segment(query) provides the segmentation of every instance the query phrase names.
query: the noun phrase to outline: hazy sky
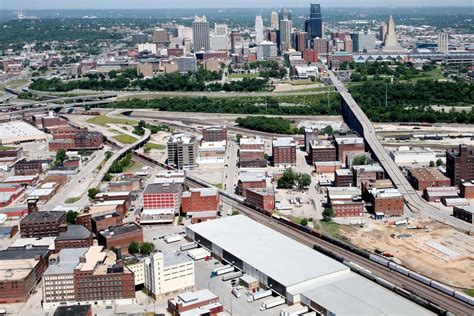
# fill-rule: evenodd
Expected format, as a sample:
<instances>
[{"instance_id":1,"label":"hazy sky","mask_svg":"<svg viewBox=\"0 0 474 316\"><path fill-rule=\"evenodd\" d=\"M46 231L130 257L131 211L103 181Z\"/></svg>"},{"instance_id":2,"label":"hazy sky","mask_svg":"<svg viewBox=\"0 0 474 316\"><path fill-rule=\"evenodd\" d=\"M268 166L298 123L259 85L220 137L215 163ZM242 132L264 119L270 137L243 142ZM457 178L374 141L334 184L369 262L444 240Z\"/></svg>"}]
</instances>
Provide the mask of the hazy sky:
<instances>
[{"instance_id":1,"label":"hazy sky","mask_svg":"<svg viewBox=\"0 0 474 316\"><path fill-rule=\"evenodd\" d=\"M323 0L319 1L301 0L86 0L82 1L66 0L0 0L0 9L55 9L121 9L172 8L233 8L239 7L243 8L254 7L273 7L278 8L283 6L296 7L309 6L310 2L319 3L323 6L330 7L368 7L372 6L379 7L403 7L442 6L471 6L474 13L474 0L366 0Z\"/></svg>"}]
</instances>

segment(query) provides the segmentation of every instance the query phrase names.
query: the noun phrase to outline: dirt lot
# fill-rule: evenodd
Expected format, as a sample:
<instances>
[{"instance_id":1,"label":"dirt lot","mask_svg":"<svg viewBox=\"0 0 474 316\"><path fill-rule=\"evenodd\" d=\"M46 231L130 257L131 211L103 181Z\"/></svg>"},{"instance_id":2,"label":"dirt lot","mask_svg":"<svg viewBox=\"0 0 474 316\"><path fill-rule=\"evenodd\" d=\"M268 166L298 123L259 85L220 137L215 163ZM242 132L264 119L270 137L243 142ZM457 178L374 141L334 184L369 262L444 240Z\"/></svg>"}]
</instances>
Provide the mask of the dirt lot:
<instances>
[{"instance_id":1,"label":"dirt lot","mask_svg":"<svg viewBox=\"0 0 474 316\"><path fill-rule=\"evenodd\" d=\"M364 228L356 229L341 225L341 233L350 239L351 243L368 250L373 251L377 249L388 252L394 255L393 260L413 270L452 286L463 288L472 288L474 284L474 237L463 234L445 225L427 220L411 220L408 227L415 226L428 227L424 229L410 229L406 227L397 227L381 222L372 222Z\"/></svg>"}]
</instances>

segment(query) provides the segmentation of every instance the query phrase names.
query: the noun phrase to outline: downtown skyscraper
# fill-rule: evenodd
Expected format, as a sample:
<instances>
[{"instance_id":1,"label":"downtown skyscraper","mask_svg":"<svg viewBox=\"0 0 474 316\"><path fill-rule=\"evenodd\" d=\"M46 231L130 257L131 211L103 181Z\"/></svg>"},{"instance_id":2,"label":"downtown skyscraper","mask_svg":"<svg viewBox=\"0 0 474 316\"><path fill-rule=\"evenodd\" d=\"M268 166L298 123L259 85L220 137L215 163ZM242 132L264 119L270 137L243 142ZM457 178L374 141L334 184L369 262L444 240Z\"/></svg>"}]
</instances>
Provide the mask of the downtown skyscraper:
<instances>
[{"instance_id":1,"label":"downtown skyscraper","mask_svg":"<svg viewBox=\"0 0 474 316\"><path fill-rule=\"evenodd\" d=\"M310 9L310 15L309 19L305 22L305 30L309 35L310 39L318 38L322 38L323 36L323 28L322 21L321 8L320 4L311 4Z\"/></svg>"},{"instance_id":2,"label":"downtown skyscraper","mask_svg":"<svg viewBox=\"0 0 474 316\"><path fill-rule=\"evenodd\" d=\"M264 39L264 32L263 21L261 15L257 15L255 21L255 39L257 44L263 41Z\"/></svg>"},{"instance_id":3,"label":"downtown skyscraper","mask_svg":"<svg viewBox=\"0 0 474 316\"><path fill-rule=\"evenodd\" d=\"M208 51L210 50L210 43L209 24L205 16L201 17L197 16L196 15L192 25L193 35L193 43L194 51L196 52L201 50Z\"/></svg>"}]
</instances>

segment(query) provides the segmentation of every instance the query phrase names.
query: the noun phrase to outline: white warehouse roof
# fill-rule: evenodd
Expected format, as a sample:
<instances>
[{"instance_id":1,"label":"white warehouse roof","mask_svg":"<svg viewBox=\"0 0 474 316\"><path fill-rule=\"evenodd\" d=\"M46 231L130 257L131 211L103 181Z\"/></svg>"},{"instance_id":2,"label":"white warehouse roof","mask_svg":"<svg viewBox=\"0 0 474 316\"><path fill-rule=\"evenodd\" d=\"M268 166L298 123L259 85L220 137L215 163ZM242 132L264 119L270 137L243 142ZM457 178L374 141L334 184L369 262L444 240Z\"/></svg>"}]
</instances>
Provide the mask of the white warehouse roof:
<instances>
[{"instance_id":1,"label":"white warehouse roof","mask_svg":"<svg viewBox=\"0 0 474 316\"><path fill-rule=\"evenodd\" d=\"M348 267L263 225L242 215L237 215L187 226L187 228L205 238L278 282L287 287L334 273L349 271Z\"/></svg>"},{"instance_id":2,"label":"white warehouse roof","mask_svg":"<svg viewBox=\"0 0 474 316\"><path fill-rule=\"evenodd\" d=\"M47 139L47 135L33 126L25 122L21 121L12 121L14 122L0 123L0 144L8 144L20 142L32 141L45 140Z\"/></svg>"}]
</instances>

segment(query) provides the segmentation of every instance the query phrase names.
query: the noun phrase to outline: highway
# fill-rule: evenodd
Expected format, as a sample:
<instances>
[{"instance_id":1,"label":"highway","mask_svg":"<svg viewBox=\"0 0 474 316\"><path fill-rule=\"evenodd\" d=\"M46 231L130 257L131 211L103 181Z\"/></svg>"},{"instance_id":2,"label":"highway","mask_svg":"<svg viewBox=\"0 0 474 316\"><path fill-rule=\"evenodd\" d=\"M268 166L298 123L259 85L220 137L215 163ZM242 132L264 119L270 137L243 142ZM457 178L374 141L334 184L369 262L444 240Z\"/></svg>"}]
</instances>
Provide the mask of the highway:
<instances>
[{"instance_id":1,"label":"highway","mask_svg":"<svg viewBox=\"0 0 474 316\"><path fill-rule=\"evenodd\" d=\"M428 203L416 192L398 167L376 137L374 126L346 88L334 74L333 72L328 70L332 82L342 97L349 108L363 127L363 137L397 188L403 195L407 204L412 211L424 217L429 217L433 219L460 229L467 232L473 231L473 225L458 219L448 214L444 213L437 207Z\"/></svg>"}]
</instances>

